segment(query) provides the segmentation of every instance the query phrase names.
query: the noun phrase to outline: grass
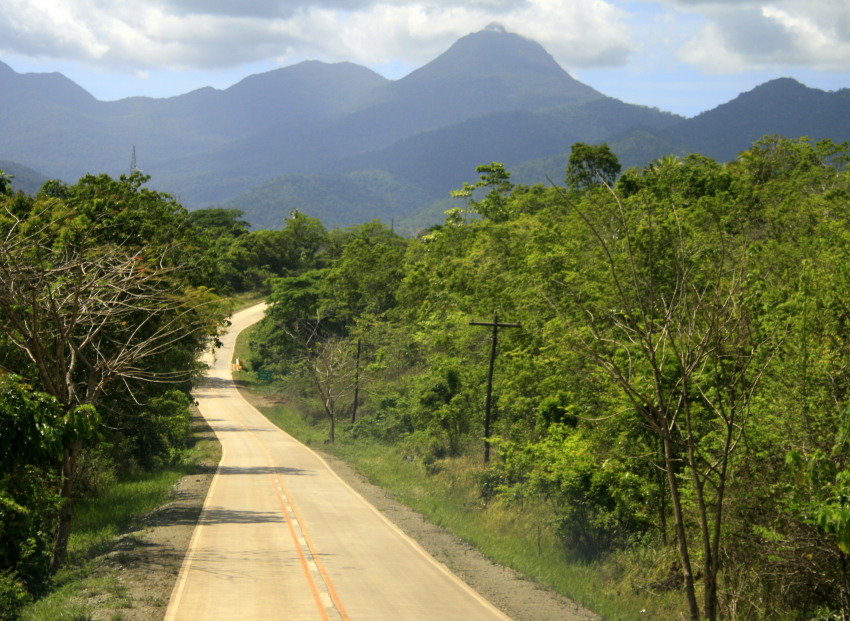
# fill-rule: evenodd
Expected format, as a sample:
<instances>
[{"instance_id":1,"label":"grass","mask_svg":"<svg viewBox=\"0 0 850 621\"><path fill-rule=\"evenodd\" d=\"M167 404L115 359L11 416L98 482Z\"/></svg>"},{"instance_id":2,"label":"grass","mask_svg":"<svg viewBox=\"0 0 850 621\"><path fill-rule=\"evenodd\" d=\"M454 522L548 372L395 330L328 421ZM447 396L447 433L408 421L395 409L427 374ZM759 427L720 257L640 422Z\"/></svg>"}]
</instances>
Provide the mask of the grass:
<instances>
[{"instance_id":1,"label":"grass","mask_svg":"<svg viewBox=\"0 0 850 621\"><path fill-rule=\"evenodd\" d=\"M149 513L169 500L172 486L187 472L185 467L172 467L155 473L143 473L113 485L97 498L78 503L75 509L74 522L74 532L69 542L68 555L71 563L92 557L107 551L121 531L128 527L136 517Z\"/></svg>"},{"instance_id":2,"label":"grass","mask_svg":"<svg viewBox=\"0 0 850 621\"><path fill-rule=\"evenodd\" d=\"M218 444L213 441L202 441L187 449L180 463L152 473L141 473L129 479L114 483L97 498L77 502L75 506L73 529L68 548L68 562L55 576L51 592L24 610L21 616L22 621L90 621L97 607L127 608L133 605L121 583L118 571L106 571L102 555L112 549L120 533L136 523L139 518L167 502L175 483L202 462L217 462Z\"/></svg>"}]
</instances>

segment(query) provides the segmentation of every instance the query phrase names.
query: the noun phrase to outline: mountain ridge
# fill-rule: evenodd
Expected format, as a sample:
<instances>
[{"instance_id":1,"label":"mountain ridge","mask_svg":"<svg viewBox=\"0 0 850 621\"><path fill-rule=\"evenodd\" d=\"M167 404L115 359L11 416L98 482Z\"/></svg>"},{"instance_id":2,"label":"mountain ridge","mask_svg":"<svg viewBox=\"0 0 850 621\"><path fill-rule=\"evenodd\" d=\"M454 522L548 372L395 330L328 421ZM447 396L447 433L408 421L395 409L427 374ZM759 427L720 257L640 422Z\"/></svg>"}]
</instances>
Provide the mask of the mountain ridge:
<instances>
[{"instance_id":1,"label":"mountain ridge","mask_svg":"<svg viewBox=\"0 0 850 621\"><path fill-rule=\"evenodd\" d=\"M496 26L463 37L429 63L398 80L389 80L357 64L310 61L247 77L225 89L201 88L175 97L158 99L135 97L102 103L60 74L19 74L0 61L0 158L72 182L87 172L117 175L128 171L132 149L156 188L174 194L190 208L237 204L255 226L279 226L290 209L306 203L319 216L345 227L361 218L403 218L426 208L475 175L476 165L503 160L524 183L540 182L555 173L553 166L564 166L573 142L609 142L625 165L641 165L662 155L698 152L721 160L732 159L766 133L850 140L850 89L824 93L788 78L765 83L716 108L689 119L654 108L634 105L611 98L572 78L540 44Z\"/></svg>"}]
</instances>

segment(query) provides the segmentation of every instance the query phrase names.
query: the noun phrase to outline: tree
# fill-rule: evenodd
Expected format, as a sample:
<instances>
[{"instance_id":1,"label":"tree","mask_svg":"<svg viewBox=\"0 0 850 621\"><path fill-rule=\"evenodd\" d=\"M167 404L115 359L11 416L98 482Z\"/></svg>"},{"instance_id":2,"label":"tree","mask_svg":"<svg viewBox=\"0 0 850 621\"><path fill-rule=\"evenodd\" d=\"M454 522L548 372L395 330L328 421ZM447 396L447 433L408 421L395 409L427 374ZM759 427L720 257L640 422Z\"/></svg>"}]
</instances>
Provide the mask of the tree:
<instances>
[{"instance_id":1,"label":"tree","mask_svg":"<svg viewBox=\"0 0 850 621\"><path fill-rule=\"evenodd\" d=\"M509 218L510 214L507 208L509 196L514 186L510 181L510 174L505 168L503 163L494 162L490 164L478 166L476 170L479 174L479 180L474 184L465 183L463 189L452 192L452 196L456 198L464 198L468 200L472 211L476 212L485 218L495 221L503 221ZM487 192L484 198L479 202L472 197L479 188L486 188Z\"/></svg>"},{"instance_id":2,"label":"tree","mask_svg":"<svg viewBox=\"0 0 850 621\"><path fill-rule=\"evenodd\" d=\"M39 593L49 575L52 540L51 535L59 507L54 467L61 457L65 434L74 432L55 398L32 389L19 376L10 375L0 378L0 569L0 583L7 572L24 583L30 593Z\"/></svg>"},{"instance_id":3,"label":"tree","mask_svg":"<svg viewBox=\"0 0 850 621\"><path fill-rule=\"evenodd\" d=\"M216 335L224 312L210 291L189 285L194 266L191 248L181 233L187 230L184 210L169 197L141 188L147 177L136 174L116 180L105 177L87 177L71 188L52 184L35 199L19 196L6 200L0 208L0 322L8 344L7 360L15 363L18 372L56 399L63 412L60 496L62 500L53 555L54 569L64 561L70 529L77 460L85 443L95 441L99 433L98 404L117 391L134 401L146 382L169 387L189 380L199 369L194 360Z\"/></svg>"},{"instance_id":4,"label":"tree","mask_svg":"<svg viewBox=\"0 0 850 621\"><path fill-rule=\"evenodd\" d=\"M395 307L398 284L403 276L402 268L406 246L405 241L380 222L374 221L345 231L345 238L339 254L325 272L326 284L322 303L323 313L350 327L359 319L367 315L375 317L381 316Z\"/></svg>"},{"instance_id":5,"label":"tree","mask_svg":"<svg viewBox=\"0 0 850 621\"><path fill-rule=\"evenodd\" d=\"M11 192L13 175L9 175L0 168L0 195L7 194Z\"/></svg>"},{"instance_id":6,"label":"tree","mask_svg":"<svg viewBox=\"0 0 850 621\"><path fill-rule=\"evenodd\" d=\"M336 422L343 402L348 403L355 390L355 360L349 343L338 337L331 337L315 344L312 348L307 349L304 362L322 406L328 422L328 442L335 443Z\"/></svg>"},{"instance_id":7,"label":"tree","mask_svg":"<svg viewBox=\"0 0 850 621\"><path fill-rule=\"evenodd\" d=\"M575 190L585 190L591 187L599 185L613 186L622 168L616 155L607 144L593 146L579 141L572 146L566 173L566 182L568 187Z\"/></svg>"},{"instance_id":8,"label":"tree","mask_svg":"<svg viewBox=\"0 0 850 621\"><path fill-rule=\"evenodd\" d=\"M604 271L591 270L586 261L565 285L569 292L564 319L575 326L569 332L570 343L603 371L661 444L660 466L666 475L690 618L718 618L718 579L726 491L732 471L732 460L746 429L750 402L778 343L779 332L761 331L750 291L754 285L747 263L750 239L745 235L731 235L725 226L733 205L722 191L723 183L705 183L706 191L699 196L687 195L698 184L670 185L686 171L694 176L723 177L722 167L697 158L689 164L676 161L646 170L643 189L624 201L612 190L608 199L590 192L585 201L574 205L595 242ZM696 597L693 551L681 488L684 477L690 483L701 546L704 599L702 613Z\"/></svg>"},{"instance_id":9,"label":"tree","mask_svg":"<svg viewBox=\"0 0 850 621\"><path fill-rule=\"evenodd\" d=\"M226 235L237 237L247 234L250 224L243 219L244 211L236 209L208 208L189 212L188 220L191 225L210 233L215 236Z\"/></svg>"}]
</instances>

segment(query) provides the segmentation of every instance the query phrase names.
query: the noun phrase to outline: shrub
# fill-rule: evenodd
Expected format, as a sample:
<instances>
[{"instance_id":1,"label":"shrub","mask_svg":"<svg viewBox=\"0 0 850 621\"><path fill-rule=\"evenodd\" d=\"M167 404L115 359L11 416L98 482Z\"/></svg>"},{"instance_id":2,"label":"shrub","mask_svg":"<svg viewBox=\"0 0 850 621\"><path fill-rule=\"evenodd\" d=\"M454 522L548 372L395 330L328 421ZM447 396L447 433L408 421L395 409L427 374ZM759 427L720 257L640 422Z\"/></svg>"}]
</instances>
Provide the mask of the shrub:
<instances>
[{"instance_id":1,"label":"shrub","mask_svg":"<svg viewBox=\"0 0 850 621\"><path fill-rule=\"evenodd\" d=\"M0 621L14 621L18 618L18 614L23 607L31 602L32 598L22 580L12 571L2 571L0 574Z\"/></svg>"}]
</instances>

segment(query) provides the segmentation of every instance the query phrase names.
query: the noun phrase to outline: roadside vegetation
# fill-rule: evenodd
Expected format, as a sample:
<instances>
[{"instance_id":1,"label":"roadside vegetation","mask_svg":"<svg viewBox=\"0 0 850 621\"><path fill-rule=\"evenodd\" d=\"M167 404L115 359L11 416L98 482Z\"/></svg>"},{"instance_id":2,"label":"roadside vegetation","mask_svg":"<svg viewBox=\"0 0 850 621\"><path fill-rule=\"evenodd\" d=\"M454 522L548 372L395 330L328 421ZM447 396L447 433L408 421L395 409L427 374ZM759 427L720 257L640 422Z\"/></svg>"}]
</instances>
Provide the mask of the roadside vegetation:
<instances>
[{"instance_id":1,"label":"roadside vegetation","mask_svg":"<svg viewBox=\"0 0 850 621\"><path fill-rule=\"evenodd\" d=\"M850 552L850 242L848 146L767 136L727 165L698 155L665 158L625 172L607 145L575 144L563 179L546 186L517 186L497 161L477 168L478 179L459 190L444 222L407 239L377 221L328 232L315 218L293 211L276 231L250 231L236 210L212 209L187 213L169 197L146 191L143 177L90 177L69 188L50 181L35 198L13 193L2 174L0 318L3 322L0 450L0 594L8 610L56 589L74 540L96 548L111 530L88 525L79 509L115 488L177 464L188 435L189 390L200 350L214 342L230 307L223 297L265 295L271 309L244 342L242 382L274 401L269 417L303 440L353 461L363 473L433 520L505 563L613 619L662 618L826 621L850 617L847 556Z\"/></svg>"},{"instance_id":2,"label":"roadside vegetation","mask_svg":"<svg viewBox=\"0 0 850 621\"><path fill-rule=\"evenodd\" d=\"M847 564L850 505L848 499L848 301L850 297L847 145L767 137L726 165L698 155L665 158L624 172L607 146L574 145L563 185L517 187L499 162L478 167L479 178L455 193L465 203L415 239L402 239L378 222L327 233L311 266L271 282L270 312L251 335L247 369L282 382L305 419L322 428L329 450L354 458L364 473L491 555L615 618L757 619L843 619L850 615ZM499 329L487 436L487 388L493 323L509 324Z\"/></svg>"},{"instance_id":3,"label":"roadside vegetation","mask_svg":"<svg viewBox=\"0 0 850 621\"><path fill-rule=\"evenodd\" d=\"M169 196L145 189L146 177L136 173L116 180L105 176L87 176L71 186L51 180L34 196L13 192L13 179L0 173L0 466L0 619L16 619L22 607L51 593L65 578L70 559L75 567L103 546L134 516L153 507L165 497L190 441L190 387L200 370L199 355L214 343L229 311L229 303L212 288L209 257L203 231L189 221L187 211Z\"/></svg>"},{"instance_id":4,"label":"roadside vegetation","mask_svg":"<svg viewBox=\"0 0 850 621\"><path fill-rule=\"evenodd\" d=\"M130 608L134 605L121 579L121 572L110 568L104 561L104 554L114 553L120 537L126 535L127 531L146 528L142 519L173 499L174 486L181 477L196 473L199 464L216 464L221 452L213 439L190 443L172 463L152 471L143 471L122 479L109 482L98 494L80 500L75 510L74 527L69 543L68 561L52 578L49 589L44 596L21 610L20 619L24 621L90 621L100 608ZM168 601L163 601L159 604L164 614Z\"/></svg>"}]
</instances>

